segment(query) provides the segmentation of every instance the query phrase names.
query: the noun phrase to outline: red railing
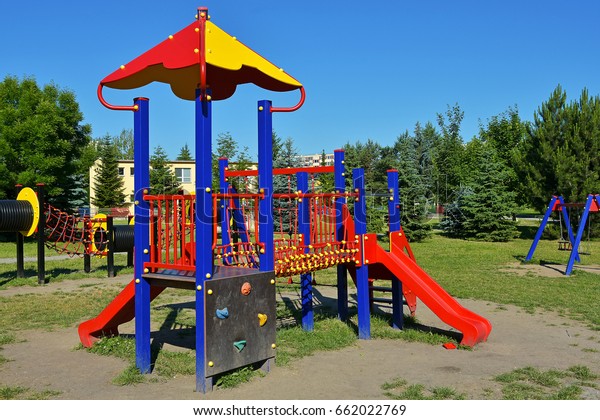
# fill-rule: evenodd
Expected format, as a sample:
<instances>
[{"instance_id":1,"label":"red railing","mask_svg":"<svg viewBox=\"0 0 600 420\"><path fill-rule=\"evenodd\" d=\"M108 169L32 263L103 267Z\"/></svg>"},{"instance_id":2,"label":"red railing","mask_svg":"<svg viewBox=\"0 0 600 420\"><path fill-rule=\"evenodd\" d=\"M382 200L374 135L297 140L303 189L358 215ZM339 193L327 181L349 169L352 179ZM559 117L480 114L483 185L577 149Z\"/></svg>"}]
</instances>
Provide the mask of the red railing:
<instances>
[{"instance_id":1,"label":"red railing","mask_svg":"<svg viewBox=\"0 0 600 420\"><path fill-rule=\"evenodd\" d=\"M339 216L334 205L337 198L356 197L354 193L297 193L273 194L275 272L277 276L287 276L314 271L354 260L359 250L352 232L344 229L344 238L337 238L336 225L338 217L347 218L351 217L346 208ZM265 244L259 243L259 201L265 197L262 193L219 193L213 195L213 238L211 246L215 264L258 268ZM147 195L143 197L148 203L151 216L150 231L150 262L145 265L148 270L171 269L186 271L195 271L195 195ZM309 237L304 237L299 229L298 205L303 199L308 206L310 230ZM227 223L222 223L222 217L226 217Z\"/></svg>"},{"instance_id":2,"label":"red railing","mask_svg":"<svg viewBox=\"0 0 600 420\"><path fill-rule=\"evenodd\" d=\"M150 215L150 262L145 264L145 268L154 271L158 269L173 269L189 271L195 271L194 257L195 253L195 195L147 195L143 198L148 202Z\"/></svg>"}]
</instances>

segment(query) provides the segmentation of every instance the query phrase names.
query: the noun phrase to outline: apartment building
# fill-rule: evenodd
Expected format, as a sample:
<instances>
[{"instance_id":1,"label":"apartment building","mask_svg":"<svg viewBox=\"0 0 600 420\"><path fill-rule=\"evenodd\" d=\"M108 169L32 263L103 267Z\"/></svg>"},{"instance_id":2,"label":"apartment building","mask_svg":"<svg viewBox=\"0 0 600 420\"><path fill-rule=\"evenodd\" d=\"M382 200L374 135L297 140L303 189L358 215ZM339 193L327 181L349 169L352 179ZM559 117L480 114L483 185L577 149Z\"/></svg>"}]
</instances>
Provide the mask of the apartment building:
<instances>
[{"instance_id":1,"label":"apartment building","mask_svg":"<svg viewBox=\"0 0 600 420\"><path fill-rule=\"evenodd\" d=\"M134 189L134 160L118 160L118 174L123 179L124 191L126 195L126 200L123 208L129 209L129 213L133 215ZM169 165L173 171L184 191L185 194L193 191L195 184L195 161L170 161ZM97 160L89 170L90 180L90 211L92 215L98 213L99 209L92 204L95 197L95 193L94 189L96 174L101 160Z\"/></svg>"}]
</instances>

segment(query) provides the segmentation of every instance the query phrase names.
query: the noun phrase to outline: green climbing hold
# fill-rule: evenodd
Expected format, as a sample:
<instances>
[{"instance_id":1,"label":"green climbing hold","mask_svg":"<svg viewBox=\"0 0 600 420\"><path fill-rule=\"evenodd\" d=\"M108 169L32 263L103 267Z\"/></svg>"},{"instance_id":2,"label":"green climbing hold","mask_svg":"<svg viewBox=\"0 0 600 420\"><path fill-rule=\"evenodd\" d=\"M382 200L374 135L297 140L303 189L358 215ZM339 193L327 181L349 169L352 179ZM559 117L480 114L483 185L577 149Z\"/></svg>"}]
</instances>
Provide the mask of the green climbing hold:
<instances>
[{"instance_id":1,"label":"green climbing hold","mask_svg":"<svg viewBox=\"0 0 600 420\"><path fill-rule=\"evenodd\" d=\"M238 352L238 353L242 351L245 347L247 343L246 340L242 340L238 341L234 341L233 345Z\"/></svg>"}]
</instances>

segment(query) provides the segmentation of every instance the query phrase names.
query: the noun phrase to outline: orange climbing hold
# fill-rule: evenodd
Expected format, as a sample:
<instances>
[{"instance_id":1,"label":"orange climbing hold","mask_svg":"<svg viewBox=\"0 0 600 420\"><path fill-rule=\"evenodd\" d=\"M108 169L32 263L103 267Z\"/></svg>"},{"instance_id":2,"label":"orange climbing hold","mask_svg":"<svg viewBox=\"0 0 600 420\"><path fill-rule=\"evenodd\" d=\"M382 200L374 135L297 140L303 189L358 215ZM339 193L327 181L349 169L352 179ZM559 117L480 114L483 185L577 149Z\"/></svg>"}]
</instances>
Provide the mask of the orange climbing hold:
<instances>
[{"instance_id":1,"label":"orange climbing hold","mask_svg":"<svg viewBox=\"0 0 600 420\"><path fill-rule=\"evenodd\" d=\"M242 295L247 296L251 293L252 287L250 283L248 282L246 282L242 284L241 291Z\"/></svg>"}]
</instances>

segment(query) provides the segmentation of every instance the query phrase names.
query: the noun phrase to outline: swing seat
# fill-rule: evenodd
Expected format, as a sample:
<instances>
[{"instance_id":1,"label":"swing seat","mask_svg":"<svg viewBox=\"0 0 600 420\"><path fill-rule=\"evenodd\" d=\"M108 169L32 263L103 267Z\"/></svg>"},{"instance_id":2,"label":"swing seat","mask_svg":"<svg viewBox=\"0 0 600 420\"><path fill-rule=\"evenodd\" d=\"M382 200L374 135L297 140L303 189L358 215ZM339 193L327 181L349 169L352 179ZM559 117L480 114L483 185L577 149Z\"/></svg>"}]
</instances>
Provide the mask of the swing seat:
<instances>
[{"instance_id":1,"label":"swing seat","mask_svg":"<svg viewBox=\"0 0 600 420\"><path fill-rule=\"evenodd\" d=\"M572 249L572 245L570 241L563 240L559 240L558 243L558 250L563 251L569 251Z\"/></svg>"}]
</instances>

